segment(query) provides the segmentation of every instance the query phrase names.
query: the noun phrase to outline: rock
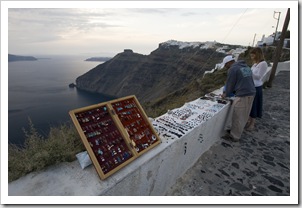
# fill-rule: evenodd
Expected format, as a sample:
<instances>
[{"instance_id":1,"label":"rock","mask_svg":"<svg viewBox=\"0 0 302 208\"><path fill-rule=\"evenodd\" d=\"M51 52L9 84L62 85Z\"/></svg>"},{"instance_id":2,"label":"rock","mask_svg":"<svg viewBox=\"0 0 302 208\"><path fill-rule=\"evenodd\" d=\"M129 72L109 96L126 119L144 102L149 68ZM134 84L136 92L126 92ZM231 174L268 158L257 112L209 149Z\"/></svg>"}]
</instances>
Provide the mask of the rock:
<instances>
[{"instance_id":1,"label":"rock","mask_svg":"<svg viewBox=\"0 0 302 208\"><path fill-rule=\"evenodd\" d=\"M72 83L68 85L70 86L68 87L73 88L77 86L73 83Z\"/></svg>"}]
</instances>

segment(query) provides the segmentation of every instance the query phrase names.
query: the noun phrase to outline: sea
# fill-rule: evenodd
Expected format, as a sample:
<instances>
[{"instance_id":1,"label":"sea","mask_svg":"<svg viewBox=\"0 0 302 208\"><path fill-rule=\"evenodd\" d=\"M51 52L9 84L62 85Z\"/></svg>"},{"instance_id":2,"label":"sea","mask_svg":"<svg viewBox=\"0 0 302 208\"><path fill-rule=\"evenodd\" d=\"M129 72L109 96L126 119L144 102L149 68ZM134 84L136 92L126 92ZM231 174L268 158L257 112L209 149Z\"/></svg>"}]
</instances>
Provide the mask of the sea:
<instances>
[{"instance_id":1,"label":"sea","mask_svg":"<svg viewBox=\"0 0 302 208\"><path fill-rule=\"evenodd\" d=\"M79 56L42 56L44 57L34 56L39 59L36 61L17 61L8 63L8 142L20 146L24 144L25 137L24 130L29 132L29 121L31 120L35 128L41 136L46 137L51 127L55 127L72 121L68 111L75 109L85 107L91 105L108 101L115 98L97 93L91 93L68 87L70 83L75 83L76 78L94 68L103 62L90 62L84 60L91 57Z\"/></svg>"}]
</instances>

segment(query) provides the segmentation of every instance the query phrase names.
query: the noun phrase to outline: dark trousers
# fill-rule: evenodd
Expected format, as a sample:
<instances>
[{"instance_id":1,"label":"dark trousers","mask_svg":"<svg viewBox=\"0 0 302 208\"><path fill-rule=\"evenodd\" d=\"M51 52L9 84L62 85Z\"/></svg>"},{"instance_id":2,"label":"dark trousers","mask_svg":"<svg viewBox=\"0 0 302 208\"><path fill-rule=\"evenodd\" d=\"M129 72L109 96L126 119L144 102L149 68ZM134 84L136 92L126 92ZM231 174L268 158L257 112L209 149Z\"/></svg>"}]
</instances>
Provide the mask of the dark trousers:
<instances>
[{"instance_id":1,"label":"dark trousers","mask_svg":"<svg viewBox=\"0 0 302 208\"><path fill-rule=\"evenodd\" d=\"M261 86L257 87L256 88L256 93L253 103L252 108L250 113L250 117L255 118L261 118L262 116L263 97L263 90L262 92L263 87Z\"/></svg>"}]
</instances>

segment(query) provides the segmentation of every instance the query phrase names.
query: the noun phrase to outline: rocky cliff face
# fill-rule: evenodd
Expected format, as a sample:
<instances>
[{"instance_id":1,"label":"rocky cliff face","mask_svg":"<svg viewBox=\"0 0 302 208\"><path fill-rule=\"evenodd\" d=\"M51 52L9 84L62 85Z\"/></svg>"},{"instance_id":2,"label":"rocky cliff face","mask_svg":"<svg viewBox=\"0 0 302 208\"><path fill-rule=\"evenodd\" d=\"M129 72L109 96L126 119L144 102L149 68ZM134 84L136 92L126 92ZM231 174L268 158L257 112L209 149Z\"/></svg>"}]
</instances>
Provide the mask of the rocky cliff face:
<instances>
[{"instance_id":1,"label":"rocky cliff face","mask_svg":"<svg viewBox=\"0 0 302 208\"><path fill-rule=\"evenodd\" d=\"M149 55L143 55L135 53L128 49L123 52L118 54L110 60L104 63L99 65L85 74L76 79L76 84L79 89L106 94L117 97L121 97L129 95L136 95L140 102L148 102L160 99L184 87L189 84L194 80L201 79L205 71L213 70L216 63L220 63L225 54L216 52L215 48L202 48L205 43L197 43L183 47L179 45L166 42L159 44L158 48Z\"/></svg>"}]
</instances>

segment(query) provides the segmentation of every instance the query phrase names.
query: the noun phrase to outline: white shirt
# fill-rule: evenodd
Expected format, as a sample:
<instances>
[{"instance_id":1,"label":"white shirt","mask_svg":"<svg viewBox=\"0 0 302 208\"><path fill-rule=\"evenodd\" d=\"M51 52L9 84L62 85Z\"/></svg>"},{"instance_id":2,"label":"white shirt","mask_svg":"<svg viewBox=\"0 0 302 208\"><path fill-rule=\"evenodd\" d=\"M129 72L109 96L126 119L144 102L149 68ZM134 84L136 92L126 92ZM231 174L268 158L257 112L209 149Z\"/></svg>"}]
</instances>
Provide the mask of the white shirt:
<instances>
[{"instance_id":1,"label":"white shirt","mask_svg":"<svg viewBox=\"0 0 302 208\"><path fill-rule=\"evenodd\" d=\"M251 68L253 76L253 80L256 88L257 87L264 85L263 84L263 80L262 82L263 77L265 74L267 70L268 66L266 62L267 61L262 61L257 64L254 64Z\"/></svg>"}]
</instances>

